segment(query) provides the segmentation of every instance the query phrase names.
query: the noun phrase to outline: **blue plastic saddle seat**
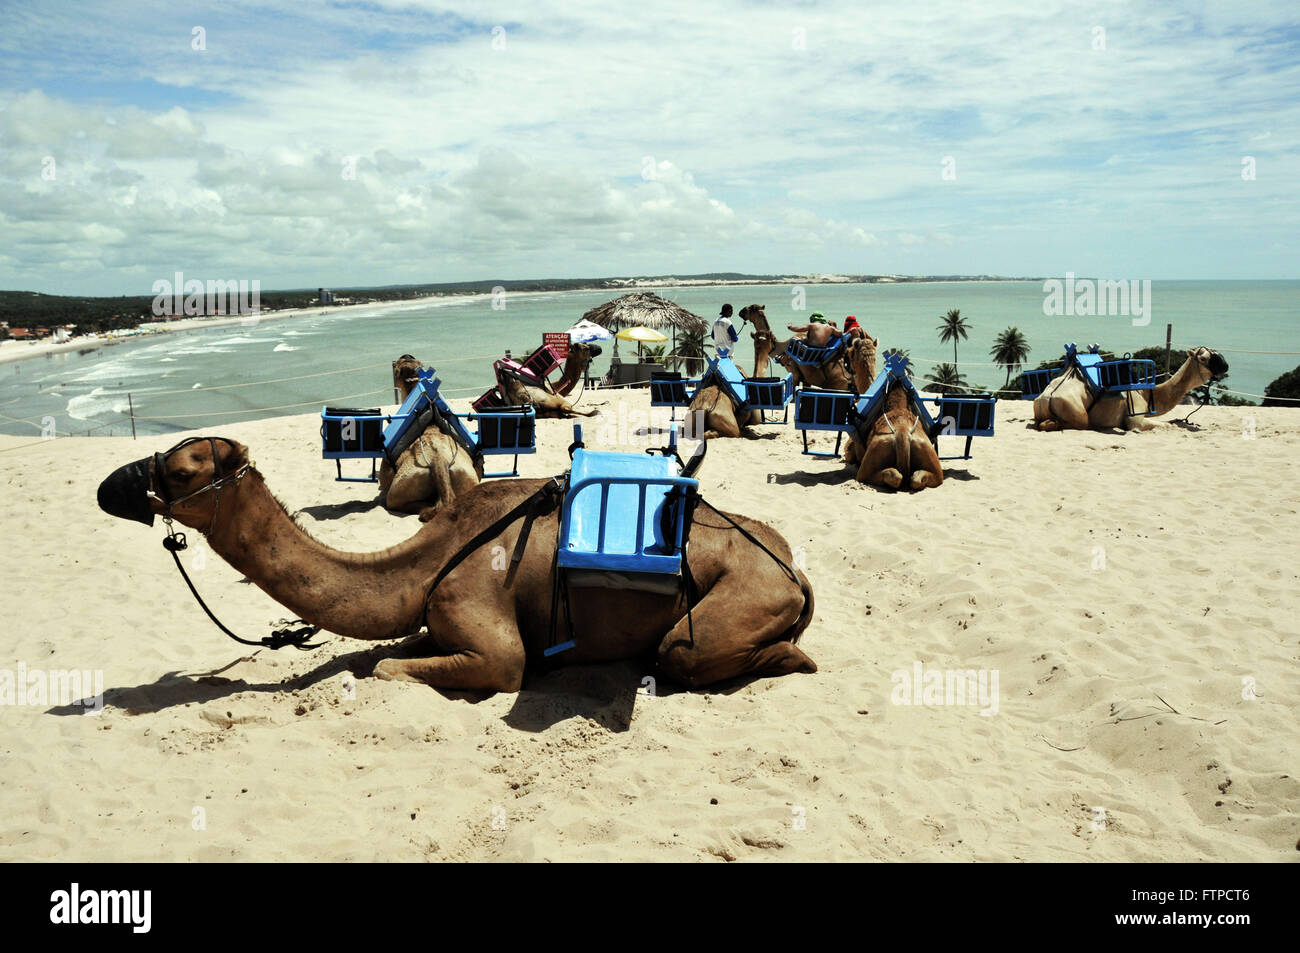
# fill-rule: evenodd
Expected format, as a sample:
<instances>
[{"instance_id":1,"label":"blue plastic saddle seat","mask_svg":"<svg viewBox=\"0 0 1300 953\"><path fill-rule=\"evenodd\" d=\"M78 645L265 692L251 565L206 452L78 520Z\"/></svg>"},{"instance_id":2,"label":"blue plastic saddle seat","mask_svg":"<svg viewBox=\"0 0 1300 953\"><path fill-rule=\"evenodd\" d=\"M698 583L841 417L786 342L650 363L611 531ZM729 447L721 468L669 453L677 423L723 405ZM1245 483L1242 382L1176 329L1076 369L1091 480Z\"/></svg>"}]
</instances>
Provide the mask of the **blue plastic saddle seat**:
<instances>
[{"instance_id":1,"label":"blue plastic saddle seat","mask_svg":"<svg viewBox=\"0 0 1300 953\"><path fill-rule=\"evenodd\" d=\"M795 425L797 430L831 430L850 431L855 429L849 422L849 414L858 398L850 392L810 389L802 389L794 392L795 414Z\"/></svg>"},{"instance_id":2,"label":"blue plastic saddle seat","mask_svg":"<svg viewBox=\"0 0 1300 953\"><path fill-rule=\"evenodd\" d=\"M676 488L696 488L699 482L678 476L676 462L671 457L643 454L588 451L580 448L574 452L562 517L557 560L559 567L634 573L680 574L686 510L680 499L670 504L668 496Z\"/></svg>"},{"instance_id":3,"label":"blue plastic saddle seat","mask_svg":"<svg viewBox=\"0 0 1300 953\"><path fill-rule=\"evenodd\" d=\"M763 410L779 410L785 407L793 395L793 378L788 374L785 378L744 378L747 404L753 408Z\"/></svg>"},{"instance_id":4,"label":"blue plastic saddle seat","mask_svg":"<svg viewBox=\"0 0 1300 953\"><path fill-rule=\"evenodd\" d=\"M684 380L679 372L660 372L652 374L649 382L651 405L656 407L669 406L676 407L689 405L690 401L687 388L688 381Z\"/></svg>"},{"instance_id":5,"label":"blue plastic saddle seat","mask_svg":"<svg viewBox=\"0 0 1300 953\"><path fill-rule=\"evenodd\" d=\"M1061 371L1060 367L1029 370L1022 372L1020 381L1021 385L1022 399L1032 400L1037 398L1050 383Z\"/></svg>"},{"instance_id":6,"label":"blue plastic saddle seat","mask_svg":"<svg viewBox=\"0 0 1300 953\"><path fill-rule=\"evenodd\" d=\"M940 434L963 436L993 436L996 398L989 394L977 395L947 395L937 399L938 408L935 417Z\"/></svg>"},{"instance_id":7,"label":"blue plastic saddle seat","mask_svg":"<svg viewBox=\"0 0 1300 953\"><path fill-rule=\"evenodd\" d=\"M822 366L832 359L844 348L845 336L841 334L837 336L831 344L823 347L813 347L796 338L790 339L787 343L785 353L798 364L806 366Z\"/></svg>"}]
</instances>

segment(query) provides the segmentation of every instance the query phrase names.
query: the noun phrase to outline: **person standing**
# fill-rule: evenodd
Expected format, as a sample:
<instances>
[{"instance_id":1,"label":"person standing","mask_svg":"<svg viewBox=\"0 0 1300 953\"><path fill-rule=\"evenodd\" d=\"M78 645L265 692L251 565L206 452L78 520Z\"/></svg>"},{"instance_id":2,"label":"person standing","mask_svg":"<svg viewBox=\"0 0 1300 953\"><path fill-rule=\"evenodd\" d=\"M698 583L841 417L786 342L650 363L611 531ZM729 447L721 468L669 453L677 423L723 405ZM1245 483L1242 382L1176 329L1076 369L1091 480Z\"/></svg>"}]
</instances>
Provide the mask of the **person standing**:
<instances>
[{"instance_id":1,"label":"person standing","mask_svg":"<svg viewBox=\"0 0 1300 953\"><path fill-rule=\"evenodd\" d=\"M712 336L717 358L729 357L734 346L738 339L738 334L731 319L733 311L732 305L727 303L722 306L720 314L712 327Z\"/></svg>"}]
</instances>

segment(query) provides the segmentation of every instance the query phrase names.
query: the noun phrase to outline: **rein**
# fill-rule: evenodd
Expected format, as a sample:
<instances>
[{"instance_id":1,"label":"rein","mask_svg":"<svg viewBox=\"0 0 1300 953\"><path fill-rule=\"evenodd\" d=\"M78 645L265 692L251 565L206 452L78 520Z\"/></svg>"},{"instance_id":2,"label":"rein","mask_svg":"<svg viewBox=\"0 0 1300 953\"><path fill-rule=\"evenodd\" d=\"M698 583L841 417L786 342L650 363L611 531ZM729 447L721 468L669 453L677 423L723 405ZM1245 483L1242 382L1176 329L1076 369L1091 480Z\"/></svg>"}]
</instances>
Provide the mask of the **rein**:
<instances>
[{"instance_id":1,"label":"rein","mask_svg":"<svg viewBox=\"0 0 1300 953\"><path fill-rule=\"evenodd\" d=\"M163 519L169 533L163 540L163 547L171 554L177 568L197 602L216 626L237 643L276 650L289 645L304 651L320 647L323 643L309 643L310 639L321 630L319 626L307 625L293 628L293 622L306 622L302 619L294 620L261 640L253 641L239 637L220 621L202 599L179 559L178 553L188 548L185 534L176 531L173 521L173 506L210 491L215 492L212 520L206 535L210 536L216 524L221 489L239 482L252 468L251 462L244 464L231 474L222 476L220 460L215 447L216 438L188 438L164 453L154 455L154 471L159 489L159 498L167 505ZM188 445L206 439L211 448L214 471L213 481L198 490L177 498L172 498L168 491L162 466L169 456Z\"/></svg>"}]
</instances>

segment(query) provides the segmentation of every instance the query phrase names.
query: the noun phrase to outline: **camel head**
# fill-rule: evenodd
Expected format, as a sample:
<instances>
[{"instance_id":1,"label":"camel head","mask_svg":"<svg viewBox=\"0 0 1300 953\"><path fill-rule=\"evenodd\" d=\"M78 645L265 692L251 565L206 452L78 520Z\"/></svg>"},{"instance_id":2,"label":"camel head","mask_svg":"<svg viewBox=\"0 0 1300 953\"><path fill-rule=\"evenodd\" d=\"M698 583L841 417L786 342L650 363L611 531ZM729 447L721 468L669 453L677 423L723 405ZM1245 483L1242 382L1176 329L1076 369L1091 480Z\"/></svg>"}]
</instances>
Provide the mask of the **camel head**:
<instances>
[{"instance_id":1,"label":"camel head","mask_svg":"<svg viewBox=\"0 0 1300 953\"><path fill-rule=\"evenodd\" d=\"M1202 384L1210 382L1227 374L1229 369L1228 362L1220 353L1209 348L1204 346L1191 349L1188 353L1188 364L1195 362L1195 368Z\"/></svg>"},{"instance_id":2,"label":"camel head","mask_svg":"<svg viewBox=\"0 0 1300 953\"><path fill-rule=\"evenodd\" d=\"M571 343L569 347L569 359L578 361L580 367L585 368L590 365L593 358L600 356L602 349L597 343Z\"/></svg>"},{"instance_id":3,"label":"camel head","mask_svg":"<svg viewBox=\"0 0 1300 953\"><path fill-rule=\"evenodd\" d=\"M418 372L425 366L410 354L404 354L392 363L394 385L402 395L404 401L418 380Z\"/></svg>"},{"instance_id":4,"label":"camel head","mask_svg":"<svg viewBox=\"0 0 1300 953\"><path fill-rule=\"evenodd\" d=\"M186 439L163 453L157 453L118 468L99 485L97 497L100 508L111 515L152 525L156 515L167 515L187 526L206 530L212 525L219 491L237 482L251 467L247 446L220 436Z\"/></svg>"},{"instance_id":5,"label":"camel head","mask_svg":"<svg viewBox=\"0 0 1300 953\"><path fill-rule=\"evenodd\" d=\"M765 306L758 304L751 304L741 309L738 314L742 321L752 324L760 331L769 331L770 327L765 315Z\"/></svg>"},{"instance_id":6,"label":"camel head","mask_svg":"<svg viewBox=\"0 0 1300 953\"><path fill-rule=\"evenodd\" d=\"M877 357L878 341L864 332L862 337L853 339L847 350L847 357L859 391L864 391L876 377L877 369Z\"/></svg>"}]
</instances>

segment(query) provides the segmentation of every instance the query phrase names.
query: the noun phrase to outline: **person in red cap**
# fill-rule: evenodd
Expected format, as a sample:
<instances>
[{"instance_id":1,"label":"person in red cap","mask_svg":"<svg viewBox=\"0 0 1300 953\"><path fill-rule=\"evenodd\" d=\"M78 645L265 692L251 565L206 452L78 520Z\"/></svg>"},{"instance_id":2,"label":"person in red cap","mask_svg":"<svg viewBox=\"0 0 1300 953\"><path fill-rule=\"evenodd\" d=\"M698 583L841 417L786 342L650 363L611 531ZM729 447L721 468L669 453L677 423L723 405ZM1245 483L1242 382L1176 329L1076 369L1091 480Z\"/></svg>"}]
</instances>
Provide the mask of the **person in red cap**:
<instances>
[{"instance_id":1,"label":"person in red cap","mask_svg":"<svg viewBox=\"0 0 1300 953\"><path fill-rule=\"evenodd\" d=\"M851 339L861 338L865 337L865 333L858 323L855 316L850 315L845 320L844 329L844 333Z\"/></svg>"}]
</instances>

